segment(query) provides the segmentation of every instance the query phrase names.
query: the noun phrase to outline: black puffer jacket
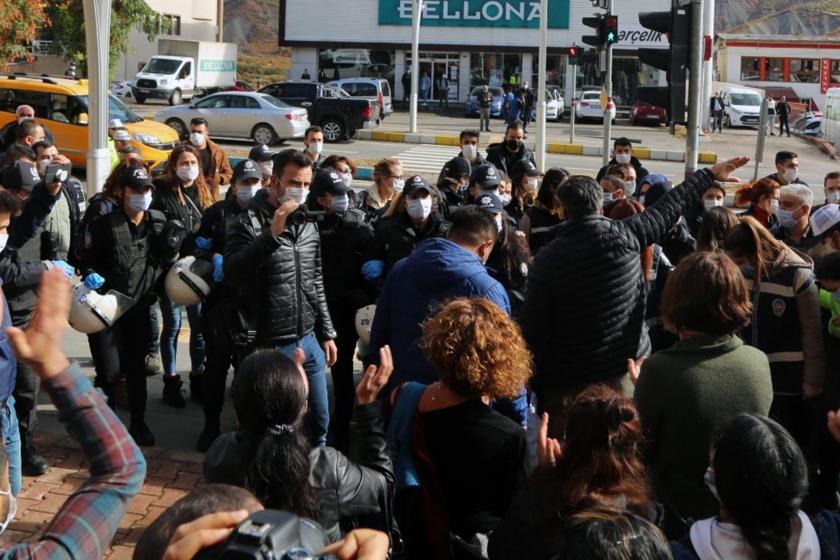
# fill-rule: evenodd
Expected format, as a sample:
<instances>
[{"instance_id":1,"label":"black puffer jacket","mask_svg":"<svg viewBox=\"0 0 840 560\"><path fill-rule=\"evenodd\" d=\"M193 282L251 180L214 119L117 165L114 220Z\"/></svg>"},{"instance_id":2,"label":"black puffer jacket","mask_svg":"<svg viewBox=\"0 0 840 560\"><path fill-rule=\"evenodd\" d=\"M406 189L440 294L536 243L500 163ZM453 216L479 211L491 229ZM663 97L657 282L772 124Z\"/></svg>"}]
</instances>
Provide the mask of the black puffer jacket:
<instances>
[{"instance_id":1,"label":"black puffer jacket","mask_svg":"<svg viewBox=\"0 0 840 560\"><path fill-rule=\"evenodd\" d=\"M351 426L350 455L346 456L336 449L329 447L316 447L311 450L309 483L315 491L319 512L318 520L334 542L345 532L356 526L386 530L391 527L391 504L394 481L393 469L385 436L381 402L355 406ZM251 435L241 432L229 432L216 439L204 458L204 476L208 482L245 486L245 477L258 444Z\"/></svg>"},{"instance_id":2,"label":"black puffer jacket","mask_svg":"<svg viewBox=\"0 0 840 560\"><path fill-rule=\"evenodd\" d=\"M513 165L517 161L521 159L528 160L536 167L535 159L533 152L523 145L520 151L514 153L507 150L504 142L492 144L488 147L486 161L492 164L498 169L509 175Z\"/></svg>"},{"instance_id":3,"label":"black puffer jacket","mask_svg":"<svg viewBox=\"0 0 840 560\"><path fill-rule=\"evenodd\" d=\"M270 225L276 208L269 203L269 191L263 190L254 197L247 211L238 216L228 232L224 261L224 280L231 285L250 284L249 295L257 299L252 307L256 312L257 343L261 345L283 345L298 340L314 330L319 341L334 339L336 335L327 306L322 275L320 239L317 226L311 222L293 226L288 220L286 230L278 237L271 236Z\"/></svg>"},{"instance_id":4,"label":"black puffer jacket","mask_svg":"<svg viewBox=\"0 0 840 560\"><path fill-rule=\"evenodd\" d=\"M556 237L540 251L530 269L525 306L521 320L526 338L535 356L535 385L539 393L567 389L620 376L626 372L626 361L649 352L649 340L644 326L645 292L642 275L640 253L643 248L656 242L671 229L687 206L695 203L714 180L710 172L701 169L643 213L618 221L595 215L557 227Z\"/></svg>"}]
</instances>

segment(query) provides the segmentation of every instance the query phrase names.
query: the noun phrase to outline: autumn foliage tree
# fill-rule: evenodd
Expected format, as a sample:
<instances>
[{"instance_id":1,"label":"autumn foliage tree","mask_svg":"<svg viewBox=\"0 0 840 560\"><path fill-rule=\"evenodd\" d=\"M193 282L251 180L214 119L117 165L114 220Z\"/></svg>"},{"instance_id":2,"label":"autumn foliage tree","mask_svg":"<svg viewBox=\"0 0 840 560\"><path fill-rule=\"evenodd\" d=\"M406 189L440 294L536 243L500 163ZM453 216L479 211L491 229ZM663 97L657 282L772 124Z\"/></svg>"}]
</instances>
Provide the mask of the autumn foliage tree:
<instances>
[{"instance_id":1,"label":"autumn foliage tree","mask_svg":"<svg viewBox=\"0 0 840 560\"><path fill-rule=\"evenodd\" d=\"M47 24L46 3L39 0L0 0L0 70L3 70L6 64L17 59L30 56L28 46L34 39L39 30Z\"/></svg>"}]
</instances>

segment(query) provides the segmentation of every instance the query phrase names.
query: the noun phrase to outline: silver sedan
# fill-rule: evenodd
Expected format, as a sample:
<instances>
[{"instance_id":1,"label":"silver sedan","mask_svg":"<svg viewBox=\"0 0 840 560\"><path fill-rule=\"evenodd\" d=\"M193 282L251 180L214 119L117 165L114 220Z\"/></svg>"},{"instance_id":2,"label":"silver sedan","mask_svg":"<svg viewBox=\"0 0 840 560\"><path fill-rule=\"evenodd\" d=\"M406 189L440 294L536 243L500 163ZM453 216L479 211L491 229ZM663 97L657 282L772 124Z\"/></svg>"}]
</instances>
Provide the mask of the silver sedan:
<instances>
[{"instance_id":1,"label":"silver sedan","mask_svg":"<svg viewBox=\"0 0 840 560\"><path fill-rule=\"evenodd\" d=\"M153 119L171 126L184 139L189 133L189 124L192 119L201 117L207 120L211 136L215 138L238 139L250 139L257 143L270 145L280 142L284 139L303 137L305 129L310 126L306 110L291 106L269 95L255 92L221 92L195 100L190 104L168 108L158 112Z\"/></svg>"}]
</instances>

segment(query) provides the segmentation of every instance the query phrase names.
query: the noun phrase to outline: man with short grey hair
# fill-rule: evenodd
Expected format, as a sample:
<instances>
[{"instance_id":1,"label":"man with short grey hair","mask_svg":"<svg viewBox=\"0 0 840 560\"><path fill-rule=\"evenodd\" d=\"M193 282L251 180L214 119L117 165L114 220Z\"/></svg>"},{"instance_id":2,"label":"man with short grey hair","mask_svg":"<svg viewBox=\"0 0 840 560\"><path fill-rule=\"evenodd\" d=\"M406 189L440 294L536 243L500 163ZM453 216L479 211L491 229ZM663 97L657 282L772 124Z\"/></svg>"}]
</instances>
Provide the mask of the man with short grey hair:
<instances>
[{"instance_id":1,"label":"man with short grey hair","mask_svg":"<svg viewBox=\"0 0 840 560\"><path fill-rule=\"evenodd\" d=\"M776 237L791 247L806 252L816 245L818 241L811 230L810 221L810 215L813 204L813 192L807 185L793 184L782 186L780 190L781 199L776 215L779 226L774 233Z\"/></svg>"}]
</instances>

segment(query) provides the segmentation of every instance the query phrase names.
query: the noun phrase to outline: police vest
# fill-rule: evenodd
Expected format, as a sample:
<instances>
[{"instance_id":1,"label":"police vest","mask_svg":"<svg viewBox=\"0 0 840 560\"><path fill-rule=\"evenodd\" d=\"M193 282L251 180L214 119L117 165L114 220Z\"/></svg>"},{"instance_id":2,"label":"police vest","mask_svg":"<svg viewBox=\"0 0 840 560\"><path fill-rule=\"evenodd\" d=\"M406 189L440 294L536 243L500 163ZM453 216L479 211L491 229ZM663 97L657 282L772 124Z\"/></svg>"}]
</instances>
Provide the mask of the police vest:
<instances>
[{"instance_id":1,"label":"police vest","mask_svg":"<svg viewBox=\"0 0 840 560\"><path fill-rule=\"evenodd\" d=\"M146 210L146 234L136 239L132 235L127 216L122 212L113 212L104 216L110 227L112 239L112 262L113 270L106 272L107 288L115 290L137 301L149 293L162 273L158 244L158 238L162 233L166 218L162 212L155 210Z\"/></svg>"}]
</instances>

